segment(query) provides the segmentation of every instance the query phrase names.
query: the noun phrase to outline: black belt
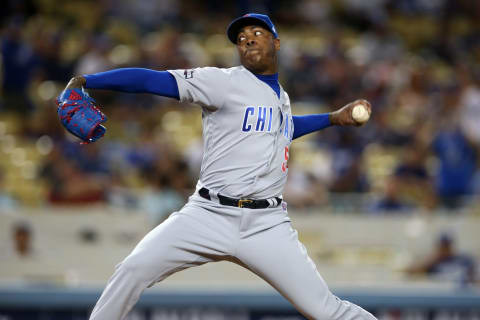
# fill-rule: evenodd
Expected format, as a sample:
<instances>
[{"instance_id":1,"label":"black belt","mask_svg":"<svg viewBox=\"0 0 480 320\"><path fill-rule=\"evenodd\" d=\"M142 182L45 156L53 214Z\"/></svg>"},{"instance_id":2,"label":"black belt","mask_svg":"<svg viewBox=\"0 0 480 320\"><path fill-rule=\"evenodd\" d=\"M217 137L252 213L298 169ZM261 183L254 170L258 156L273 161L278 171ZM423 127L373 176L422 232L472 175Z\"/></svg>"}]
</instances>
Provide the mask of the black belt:
<instances>
[{"instance_id":1,"label":"black belt","mask_svg":"<svg viewBox=\"0 0 480 320\"><path fill-rule=\"evenodd\" d=\"M257 209L262 209L270 207L275 207L279 205L282 201L282 199L278 197L273 198L269 199L261 199L257 200L249 199L236 199L217 194L220 204L225 205L236 207L244 208ZM211 200L209 190L205 188L201 188L199 191L200 196L206 199Z\"/></svg>"}]
</instances>

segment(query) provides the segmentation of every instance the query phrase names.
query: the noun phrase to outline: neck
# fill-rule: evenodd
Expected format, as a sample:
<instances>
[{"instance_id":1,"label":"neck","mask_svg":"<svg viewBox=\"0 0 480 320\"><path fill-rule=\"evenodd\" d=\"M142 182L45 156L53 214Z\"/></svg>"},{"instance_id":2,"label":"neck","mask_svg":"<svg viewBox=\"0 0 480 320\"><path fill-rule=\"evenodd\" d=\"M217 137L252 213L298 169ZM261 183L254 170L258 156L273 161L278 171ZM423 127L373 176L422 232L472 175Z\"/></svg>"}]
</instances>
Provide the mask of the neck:
<instances>
[{"instance_id":1,"label":"neck","mask_svg":"<svg viewBox=\"0 0 480 320\"><path fill-rule=\"evenodd\" d=\"M278 72L277 68L268 68L270 69L260 72L252 72L258 75L271 75L278 74Z\"/></svg>"},{"instance_id":2,"label":"neck","mask_svg":"<svg viewBox=\"0 0 480 320\"><path fill-rule=\"evenodd\" d=\"M247 66L243 66L251 72L256 75L271 75L278 74L277 68L270 68L266 70L256 70L252 68L248 68Z\"/></svg>"}]
</instances>

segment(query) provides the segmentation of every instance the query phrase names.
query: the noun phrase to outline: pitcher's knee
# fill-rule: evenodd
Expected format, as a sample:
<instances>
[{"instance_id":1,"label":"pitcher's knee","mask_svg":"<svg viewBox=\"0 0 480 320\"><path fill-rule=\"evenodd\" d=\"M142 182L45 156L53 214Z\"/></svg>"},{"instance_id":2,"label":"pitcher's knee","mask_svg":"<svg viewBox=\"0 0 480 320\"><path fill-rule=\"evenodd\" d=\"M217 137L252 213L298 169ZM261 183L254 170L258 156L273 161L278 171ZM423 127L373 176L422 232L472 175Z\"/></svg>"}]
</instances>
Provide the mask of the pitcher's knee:
<instances>
[{"instance_id":1,"label":"pitcher's knee","mask_svg":"<svg viewBox=\"0 0 480 320\"><path fill-rule=\"evenodd\" d=\"M322 295L322 296L313 297L313 296L309 299L305 299L299 304L297 306L308 319L321 320L329 320L334 319L335 310L337 309L338 302L336 297L330 293L326 296Z\"/></svg>"},{"instance_id":2,"label":"pitcher's knee","mask_svg":"<svg viewBox=\"0 0 480 320\"><path fill-rule=\"evenodd\" d=\"M314 314L311 317L311 319L320 320L332 320L336 319L349 320L375 320L376 318L368 312L356 305L348 301L342 300L331 293L328 298L324 300L316 306Z\"/></svg>"},{"instance_id":3,"label":"pitcher's knee","mask_svg":"<svg viewBox=\"0 0 480 320\"><path fill-rule=\"evenodd\" d=\"M316 308L315 312L312 313L314 314L309 315L309 319L320 320L331 320L336 319L334 316L335 312L332 312L331 308L329 307L322 307L320 308Z\"/></svg>"}]
</instances>

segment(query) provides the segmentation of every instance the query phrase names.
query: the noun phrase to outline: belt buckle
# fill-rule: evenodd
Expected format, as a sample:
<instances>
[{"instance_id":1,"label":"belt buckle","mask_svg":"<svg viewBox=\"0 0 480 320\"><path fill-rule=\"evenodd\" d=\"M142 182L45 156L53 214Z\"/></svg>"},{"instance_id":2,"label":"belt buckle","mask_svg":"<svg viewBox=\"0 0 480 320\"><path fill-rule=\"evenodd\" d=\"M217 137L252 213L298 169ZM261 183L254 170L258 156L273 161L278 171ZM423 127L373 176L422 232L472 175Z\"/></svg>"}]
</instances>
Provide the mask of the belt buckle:
<instances>
[{"instance_id":1,"label":"belt buckle","mask_svg":"<svg viewBox=\"0 0 480 320\"><path fill-rule=\"evenodd\" d=\"M241 199L239 200L238 201L238 206L239 208L243 208L244 207L244 203L250 203L254 201L250 199Z\"/></svg>"}]
</instances>

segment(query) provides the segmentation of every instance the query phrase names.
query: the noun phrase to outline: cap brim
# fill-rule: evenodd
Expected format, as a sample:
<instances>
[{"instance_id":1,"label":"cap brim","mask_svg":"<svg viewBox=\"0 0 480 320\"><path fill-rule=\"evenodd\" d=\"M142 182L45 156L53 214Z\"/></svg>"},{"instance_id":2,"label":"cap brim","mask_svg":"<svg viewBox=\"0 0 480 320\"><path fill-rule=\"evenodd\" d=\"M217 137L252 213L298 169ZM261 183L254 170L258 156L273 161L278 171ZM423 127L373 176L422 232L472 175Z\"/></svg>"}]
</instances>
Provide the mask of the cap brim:
<instances>
[{"instance_id":1,"label":"cap brim","mask_svg":"<svg viewBox=\"0 0 480 320\"><path fill-rule=\"evenodd\" d=\"M271 32L270 27L262 20L258 18L252 17L247 17L249 16L245 17L240 17L236 19L231 23L227 29L227 35L230 41L235 44L237 43L237 36L241 28L242 28L249 25L257 25L262 27Z\"/></svg>"}]
</instances>

